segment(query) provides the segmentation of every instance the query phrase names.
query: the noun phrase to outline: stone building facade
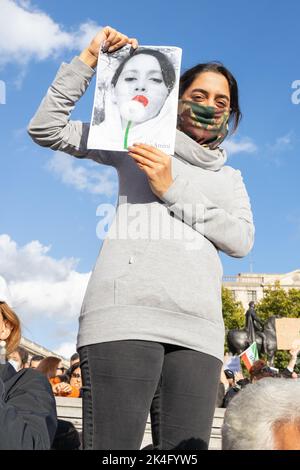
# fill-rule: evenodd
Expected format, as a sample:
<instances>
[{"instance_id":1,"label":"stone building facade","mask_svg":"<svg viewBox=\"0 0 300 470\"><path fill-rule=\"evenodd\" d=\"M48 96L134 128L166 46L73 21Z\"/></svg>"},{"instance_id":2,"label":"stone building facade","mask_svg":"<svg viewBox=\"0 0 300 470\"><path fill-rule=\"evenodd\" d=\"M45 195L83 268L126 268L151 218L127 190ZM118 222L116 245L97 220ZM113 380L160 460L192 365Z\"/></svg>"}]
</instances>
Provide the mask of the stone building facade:
<instances>
[{"instance_id":1,"label":"stone building facade","mask_svg":"<svg viewBox=\"0 0 300 470\"><path fill-rule=\"evenodd\" d=\"M22 337L20 345L21 346L29 353L29 361L33 355L40 355L44 357L46 357L53 356L58 358L61 359L63 366L67 368L71 365L70 364L69 360L33 342L23 337Z\"/></svg>"},{"instance_id":2,"label":"stone building facade","mask_svg":"<svg viewBox=\"0 0 300 470\"><path fill-rule=\"evenodd\" d=\"M264 296L264 290L269 286L274 285L275 281L280 281L280 286L287 291L292 288L300 289L300 269L284 274L254 273L243 273L233 276L223 276L223 286L229 289L233 292L235 300L241 301L246 311L248 308L249 301L259 302Z\"/></svg>"}]
</instances>

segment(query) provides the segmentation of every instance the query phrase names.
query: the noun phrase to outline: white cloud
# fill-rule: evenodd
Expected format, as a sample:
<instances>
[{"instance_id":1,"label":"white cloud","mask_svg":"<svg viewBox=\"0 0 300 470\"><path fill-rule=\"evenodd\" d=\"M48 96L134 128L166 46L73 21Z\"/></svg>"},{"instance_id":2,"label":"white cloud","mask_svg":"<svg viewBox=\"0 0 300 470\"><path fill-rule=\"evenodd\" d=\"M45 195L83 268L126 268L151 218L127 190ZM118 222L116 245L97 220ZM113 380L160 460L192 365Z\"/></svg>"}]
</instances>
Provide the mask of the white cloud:
<instances>
[{"instance_id":1,"label":"white cloud","mask_svg":"<svg viewBox=\"0 0 300 470\"><path fill-rule=\"evenodd\" d=\"M59 55L64 49L75 50L80 50L87 46L89 42L95 34L101 27L92 21L88 21L80 25L76 31L67 31L59 24L54 21L49 15L33 6L30 0L0 0L0 67L9 63L17 63L23 65L27 64L31 59L42 60Z\"/></svg>"},{"instance_id":2,"label":"white cloud","mask_svg":"<svg viewBox=\"0 0 300 470\"><path fill-rule=\"evenodd\" d=\"M265 146L265 153L266 157L273 166L275 165L278 168L282 167L290 156L294 154L290 152L294 150L298 139L295 136L294 131L291 131L284 135L277 138L274 143L267 143Z\"/></svg>"},{"instance_id":3,"label":"white cloud","mask_svg":"<svg viewBox=\"0 0 300 470\"><path fill-rule=\"evenodd\" d=\"M257 147L253 141L249 138L245 138L238 140L234 139L236 138L232 138L227 141L225 141L222 145L228 153L230 155L232 155L240 153L246 153L251 154L256 152L257 151Z\"/></svg>"},{"instance_id":4,"label":"white cloud","mask_svg":"<svg viewBox=\"0 0 300 470\"><path fill-rule=\"evenodd\" d=\"M110 167L105 167L90 162L86 162L87 167L81 165L72 157L61 152L56 152L49 162L47 163L46 168L52 172L64 183L81 191L86 191L93 194L102 194L108 197L112 196L116 193L118 184L116 174L114 169Z\"/></svg>"},{"instance_id":5,"label":"white cloud","mask_svg":"<svg viewBox=\"0 0 300 470\"><path fill-rule=\"evenodd\" d=\"M291 130L289 133L276 139L275 143L267 145L268 150L272 153L280 153L280 152L289 150L293 149L293 133Z\"/></svg>"},{"instance_id":6,"label":"white cloud","mask_svg":"<svg viewBox=\"0 0 300 470\"><path fill-rule=\"evenodd\" d=\"M76 352L76 342L63 342L59 347L55 348L55 353L68 359L69 358Z\"/></svg>"},{"instance_id":7,"label":"white cloud","mask_svg":"<svg viewBox=\"0 0 300 470\"><path fill-rule=\"evenodd\" d=\"M86 287L91 273L80 273L75 269L78 261L73 258L64 258L57 260L49 255L50 247L43 246L39 241L33 241L21 247L7 235L0 235L0 275L6 279L12 298L12 306L16 308L22 319L29 326L31 321L36 321L40 318L45 319L55 319L60 326L78 317Z\"/></svg>"},{"instance_id":8,"label":"white cloud","mask_svg":"<svg viewBox=\"0 0 300 470\"><path fill-rule=\"evenodd\" d=\"M77 33L73 34L73 41L74 39L73 48L75 49L82 50L87 47L87 46L95 35L96 35L101 28L98 24L92 21L88 21L80 25L79 29Z\"/></svg>"}]
</instances>

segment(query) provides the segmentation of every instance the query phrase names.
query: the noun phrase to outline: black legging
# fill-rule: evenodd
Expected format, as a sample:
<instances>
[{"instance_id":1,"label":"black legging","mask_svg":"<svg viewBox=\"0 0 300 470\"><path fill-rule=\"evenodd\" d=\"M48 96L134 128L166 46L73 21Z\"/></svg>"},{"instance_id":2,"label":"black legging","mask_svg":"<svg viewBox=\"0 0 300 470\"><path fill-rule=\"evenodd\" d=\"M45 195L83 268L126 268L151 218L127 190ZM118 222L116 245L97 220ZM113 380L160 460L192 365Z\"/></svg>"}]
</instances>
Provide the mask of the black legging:
<instances>
[{"instance_id":1,"label":"black legging","mask_svg":"<svg viewBox=\"0 0 300 470\"><path fill-rule=\"evenodd\" d=\"M208 449L222 362L214 357L191 349L171 344L138 340L122 340L85 346L79 349L83 382L83 449L106 450L133 450L140 449L144 434L148 415L151 407L152 436L155 449L163 450L174 449Z\"/></svg>"}]
</instances>

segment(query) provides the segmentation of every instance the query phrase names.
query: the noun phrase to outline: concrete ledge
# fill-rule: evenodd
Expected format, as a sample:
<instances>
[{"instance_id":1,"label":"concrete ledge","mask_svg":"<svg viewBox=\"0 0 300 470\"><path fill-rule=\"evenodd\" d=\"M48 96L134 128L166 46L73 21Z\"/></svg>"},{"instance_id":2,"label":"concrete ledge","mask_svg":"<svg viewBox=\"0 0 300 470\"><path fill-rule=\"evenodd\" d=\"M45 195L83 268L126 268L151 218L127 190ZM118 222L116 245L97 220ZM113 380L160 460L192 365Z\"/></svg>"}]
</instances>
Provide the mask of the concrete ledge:
<instances>
[{"instance_id":1,"label":"concrete ledge","mask_svg":"<svg viewBox=\"0 0 300 470\"><path fill-rule=\"evenodd\" d=\"M57 412L58 418L68 421L72 422L78 431L82 431L82 398L74 398L56 397ZM221 429L224 419L225 409L221 408L216 408L213 423L209 447L210 450L221 450ZM147 421L144 437L141 448L143 448L148 445L152 444L151 423L149 414Z\"/></svg>"}]
</instances>

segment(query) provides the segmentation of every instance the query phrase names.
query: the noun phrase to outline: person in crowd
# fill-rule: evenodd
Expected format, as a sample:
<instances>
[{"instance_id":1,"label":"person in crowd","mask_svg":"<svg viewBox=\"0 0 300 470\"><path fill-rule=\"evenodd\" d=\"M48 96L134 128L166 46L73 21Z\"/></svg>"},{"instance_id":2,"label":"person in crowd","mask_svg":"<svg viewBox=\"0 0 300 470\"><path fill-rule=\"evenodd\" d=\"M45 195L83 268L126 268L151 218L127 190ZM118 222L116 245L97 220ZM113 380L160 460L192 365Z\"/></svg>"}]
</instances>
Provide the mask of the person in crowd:
<instances>
[{"instance_id":1,"label":"person in crowd","mask_svg":"<svg viewBox=\"0 0 300 470\"><path fill-rule=\"evenodd\" d=\"M81 391L82 385L82 381L81 370L79 364L80 363L75 363L69 370L70 378L70 382L69 382L71 386Z\"/></svg>"},{"instance_id":2,"label":"person in crowd","mask_svg":"<svg viewBox=\"0 0 300 470\"><path fill-rule=\"evenodd\" d=\"M66 374L66 370L63 366L61 361L58 357L49 356L41 361L41 362L37 368L37 370L45 375L51 384L53 392L56 397L76 398L80 398L80 390L69 383L69 378ZM57 424L57 429L52 446L52 450L76 450L80 448L81 444L80 436L72 422L64 419L58 419Z\"/></svg>"},{"instance_id":3,"label":"person in crowd","mask_svg":"<svg viewBox=\"0 0 300 470\"><path fill-rule=\"evenodd\" d=\"M300 381L296 380L287 380L283 378L276 378L268 377L249 385L238 394L231 402L226 410L222 430L222 450L300 450Z\"/></svg>"},{"instance_id":4,"label":"person in crowd","mask_svg":"<svg viewBox=\"0 0 300 470\"><path fill-rule=\"evenodd\" d=\"M20 346L18 348L9 355L9 361L17 371L24 369L29 367L28 360L29 355L27 350Z\"/></svg>"},{"instance_id":5,"label":"person in crowd","mask_svg":"<svg viewBox=\"0 0 300 470\"><path fill-rule=\"evenodd\" d=\"M260 359L254 362L249 371L251 384L252 383L254 383L264 378L269 377L276 377L277 375L275 369L270 368L267 364L266 361Z\"/></svg>"},{"instance_id":6,"label":"person in crowd","mask_svg":"<svg viewBox=\"0 0 300 470\"><path fill-rule=\"evenodd\" d=\"M224 371L223 367L221 370L220 379L217 396L216 403L216 407L219 408L223 406L223 402L225 394L229 386L227 379L224 372Z\"/></svg>"},{"instance_id":7,"label":"person in crowd","mask_svg":"<svg viewBox=\"0 0 300 470\"><path fill-rule=\"evenodd\" d=\"M233 387L235 384L235 375L233 371L229 369L225 369L224 372L226 379L227 379L228 387L229 388Z\"/></svg>"},{"instance_id":8,"label":"person in crowd","mask_svg":"<svg viewBox=\"0 0 300 470\"><path fill-rule=\"evenodd\" d=\"M232 131L237 129L241 117L237 82L229 70L219 63L198 64L181 75L175 153L172 157L158 148L138 142L123 152L88 150L87 143L90 125L70 120L70 113L87 88L94 74L101 47L110 53L129 43L136 51L139 42L107 26L98 33L87 48L69 64L63 64L28 128L29 135L40 145L81 158L90 158L99 163L115 167L120 178L120 193L127 202L119 205L108 233L117 232L117 237L107 236L87 288L82 307L77 345L83 379L83 433L84 449L140 449L152 400L156 394L157 433L154 447L160 449L208 449L224 352L224 326L221 301L222 269L219 251L238 258L246 256L253 246L255 230L250 202L240 171L225 165L227 158L225 150L220 146L228 134L232 123ZM121 236L128 222L122 217L129 206L151 212L150 225L145 224L148 238ZM176 234L166 239L163 228L166 224ZM136 95L147 93L136 82ZM119 219L126 225L116 232ZM153 230L160 230L159 237L152 237ZM158 227L156 215L163 221Z\"/></svg>"},{"instance_id":9,"label":"person in crowd","mask_svg":"<svg viewBox=\"0 0 300 470\"><path fill-rule=\"evenodd\" d=\"M18 371L7 361L12 352L17 350L21 337L21 331L20 322L16 314L8 304L0 291L0 354L1 358L0 365L0 450L45 450L50 449L54 438L57 426L56 406L52 391L49 383L43 375L28 368L24 368Z\"/></svg>"},{"instance_id":10,"label":"person in crowd","mask_svg":"<svg viewBox=\"0 0 300 470\"><path fill-rule=\"evenodd\" d=\"M224 372L229 384L229 386L225 394L222 405L223 408L227 408L231 400L235 397L237 393L249 383L249 380L243 377L240 377L237 381L237 379L234 372L228 369L224 371Z\"/></svg>"},{"instance_id":11,"label":"person in crowd","mask_svg":"<svg viewBox=\"0 0 300 470\"><path fill-rule=\"evenodd\" d=\"M35 369L39 366L40 362L44 359L44 357L40 355L33 355L30 360L29 367L33 369Z\"/></svg>"},{"instance_id":12,"label":"person in crowd","mask_svg":"<svg viewBox=\"0 0 300 470\"><path fill-rule=\"evenodd\" d=\"M77 352L73 354L70 359L70 367L73 366L74 363L76 363L80 362L80 358L78 353Z\"/></svg>"},{"instance_id":13,"label":"person in crowd","mask_svg":"<svg viewBox=\"0 0 300 470\"><path fill-rule=\"evenodd\" d=\"M41 361L41 362L37 368L37 370L43 373L48 379L52 387L53 392L55 396L72 397L78 398L80 394L79 390L69 384L65 375L66 370L62 364L62 362L58 357L49 356Z\"/></svg>"},{"instance_id":14,"label":"person in crowd","mask_svg":"<svg viewBox=\"0 0 300 470\"><path fill-rule=\"evenodd\" d=\"M289 351L291 358L290 356L290 360L288 364L281 372L282 377L295 379L299 378L298 374L294 370L297 363L298 355L300 351L300 350L299 346L293 348Z\"/></svg>"},{"instance_id":15,"label":"person in crowd","mask_svg":"<svg viewBox=\"0 0 300 470\"><path fill-rule=\"evenodd\" d=\"M82 382L81 371L80 366L78 362L77 363L75 362L61 377L60 375L61 380L71 385L70 386L75 389L79 391L79 395L77 397L75 392L70 396L72 397L76 397L76 398L81 397Z\"/></svg>"}]
</instances>

